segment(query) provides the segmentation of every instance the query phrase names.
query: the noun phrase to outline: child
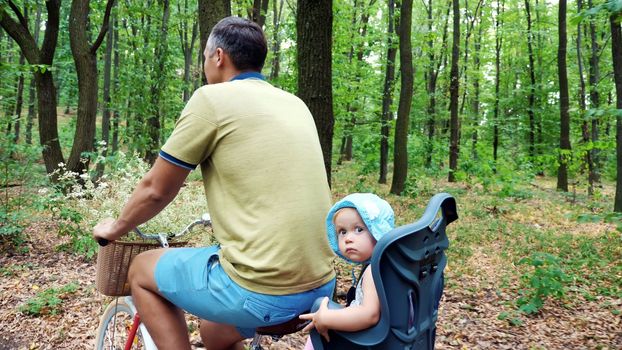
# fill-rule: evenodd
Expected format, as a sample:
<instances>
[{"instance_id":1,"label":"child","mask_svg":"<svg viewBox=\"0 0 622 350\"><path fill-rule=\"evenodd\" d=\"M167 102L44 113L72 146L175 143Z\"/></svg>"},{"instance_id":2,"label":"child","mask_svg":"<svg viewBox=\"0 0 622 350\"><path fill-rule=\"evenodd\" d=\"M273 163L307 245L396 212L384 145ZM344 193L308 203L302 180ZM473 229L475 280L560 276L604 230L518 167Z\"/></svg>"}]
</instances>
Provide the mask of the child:
<instances>
[{"instance_id":1,"label":"child","mask_svg":"<svg viewBox=\"0 0 622 350\"><path fill-rule=\"evenodd\" d=\"M394 213L391 207L386 201L371 193L355 193L347 196L335 204L328 213L326 221L328 240L334 252L339 256L350 262L359 263L369 263L372 253L377 241L386 233L394 229ZM312 321L303 330L308 331L314 328L329 341L328 333L329 329L344 331L358 331L371 327L378 322L380 315L380 304L370 268L365 268L356 287L355 298L348 307L340 309L328 309L328 297L323 300L319 309L315 313L303 314L299 318ZM308 338L304 350L313 349L310 338Z\"/></svg>"}]
</instances>

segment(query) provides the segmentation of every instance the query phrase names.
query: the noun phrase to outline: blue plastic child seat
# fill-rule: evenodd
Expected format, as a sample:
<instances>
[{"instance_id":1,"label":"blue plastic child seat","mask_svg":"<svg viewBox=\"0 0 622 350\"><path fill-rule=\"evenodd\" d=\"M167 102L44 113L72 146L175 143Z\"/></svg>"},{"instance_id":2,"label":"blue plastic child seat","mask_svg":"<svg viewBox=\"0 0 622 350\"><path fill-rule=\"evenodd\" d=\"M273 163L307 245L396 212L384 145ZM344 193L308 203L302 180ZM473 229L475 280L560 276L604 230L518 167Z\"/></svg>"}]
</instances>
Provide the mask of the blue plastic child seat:
<instances>
[{"instance_id":1,"label":"blue plastic child seat","mask_svg":"<svg viewBox=\"0 0 622 350\"><path fill-rule=\"evenodd\" d=\"M443 272L447 262L445 251L450 245L446 234L446 226L458 218L456 202L452 196L446 193L440 193L432 197L422 217L418 221L394 229L379 240L374 249L371 261L371 268L381 307L380 321L374 326L358 332L329 331L330 342L326 342L314 329L311 333L312 342L315 350L357 350L361 349L388 350L417 350L434 349L434 344L439 302L442 295L444 279ZM315 302L311 312L318 310L322 297ZM333 308L344 307L332 301L328 307Z\"/></svg>"}]
</instances>

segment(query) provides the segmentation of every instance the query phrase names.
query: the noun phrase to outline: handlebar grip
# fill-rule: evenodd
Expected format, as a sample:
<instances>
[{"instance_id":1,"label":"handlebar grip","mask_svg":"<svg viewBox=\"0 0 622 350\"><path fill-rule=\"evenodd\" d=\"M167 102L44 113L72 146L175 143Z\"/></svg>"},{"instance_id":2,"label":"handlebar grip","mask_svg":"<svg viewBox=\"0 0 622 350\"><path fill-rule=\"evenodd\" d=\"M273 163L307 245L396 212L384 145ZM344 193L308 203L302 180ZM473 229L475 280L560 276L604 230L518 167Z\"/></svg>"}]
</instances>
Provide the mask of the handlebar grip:
<instances>
[{"instance_id":1,"label":"handlebar grip","mask_svg":"<svg viewBox=\"0 0 622 350\"><path fill-rule=\"evenodd\" d=\"M106 246L107 244L108 246L109 241L106 239L102 238L98 238L97 241L98 244L102 247Z\"/></svg>"}]
</instances>

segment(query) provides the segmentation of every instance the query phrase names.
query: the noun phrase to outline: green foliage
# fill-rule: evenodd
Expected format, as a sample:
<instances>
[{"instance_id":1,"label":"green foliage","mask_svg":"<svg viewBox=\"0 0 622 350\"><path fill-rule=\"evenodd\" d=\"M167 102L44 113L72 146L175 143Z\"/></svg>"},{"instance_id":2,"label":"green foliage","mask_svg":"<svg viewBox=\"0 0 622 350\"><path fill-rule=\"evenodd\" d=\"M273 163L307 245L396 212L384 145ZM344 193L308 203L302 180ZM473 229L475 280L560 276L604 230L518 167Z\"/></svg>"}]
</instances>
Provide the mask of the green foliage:
<instances>
[{"instance_id":1,"label":"green foliage","mask_svg":"<svg viewBox=\"0 0 622 350\"><path fill-rule=\"evenodd\" d=\"M517 305L520 311L526 314L534 314L540 311L547 297L551 297L559 299L565 295L566 289L565 284L568 280L559 263L559 258L551 254L547 253L536 252L529 257L524 258L519 261L519 264L527 264L534 268L531 272L524 274L521 278L526 288L521 291L521 295L517 301Z\"/></svg>"},{"instance_id":2,"label":"green foliage","mask_svg":"<svg viewBox=\"0 0 622 350\"><path fill-rule=\"evenodd\" d=\"M595 6L582 11L571 18L570 22L575 25L587 19L598 15L602 13L609 15L618 14L618 15L622 14L622 0L609 0L604 3Z\"/></svg>"},{"instance_id":3,"label":"green foliage","mask_svg":"<svg viewBox=\"0 0 622 350\"><path fill-rule=\"evenodd\" d=\"M24 241L23 230L26 226L30 216L30 205L36 197L28 188L39 180L36 169L36 161L40 154L40 148L24 144L14 143L11 136L0 141L0 184L1 188L0 197L0 246L4 246L8 249L22 250ZM0 126L5 130L7 119L0 119Z\"/></svg>"},{"instance_id":4,"label":"green foliage","mask_svg":"<svg viewBox=\"0 0 622 350\"><path fill-rule=\"evenodd\" d=\"M19 265L11 265L4 267L0 267L0 276L7 277L15 276L16 275L21 271L31 270L33 268L33 264L31 263L25 263L27 264Z\"/></svg>"},{"instance_id":5,"label":"green foliage","mask_svg":"<svg viewBox=\"0 0 622 350\"><path fill-rule=\"evenodd\" d=\"M39 293L34 297L28 300L23 304L18 307L18 310L23 313L32 316L55 315L63 312L62 306L63 300L70 298L78 289L79 285L75 281L60 288L49 288Z\"/></svg>"},{"instance_id":6,"label":"green foliage","mask_svg":"<svg viewBox=\"0 0 622 350\"><path fill-rule=\"evenodd\" d=\"M609 223L615 224L619 232L622 232L622 213L612 212L606 213L597 213L579 214L576 218L577 222L582 223L596 223L600 222Z\"/></svg>"},{"instance_id":7,"label":"green foliage","mask_svg":"<svg viewBox=\"0 0 622 350\"><path fill-rule=\"evenodd\" d=\"M82 215L67 199L62 187L55 186L52 192L47 195L42 201L47 210L52 214L52 218L57 225L59 237L64 237L69 238L69 242L60 245L58 249L65 251L70 251L83 254L88 258L93 257L97 250L97 246L90 236L90 232L85 229L82 224L84 219ZM64 177L63 181L66 186L68 179Z\"/></svg>"},{"instance_id":8,"label":"green foliage","mask_svg":"<svg viewBox=\"0 0 622 350\"><path fill-rule=\"evenodd\" d=\"M522 321L520 313L514 312L502 311L497 317L497 319L502 320L506 320L510 325L515 326L519 326L523 325L523 321Z\"/></svg>"}]
</instances>

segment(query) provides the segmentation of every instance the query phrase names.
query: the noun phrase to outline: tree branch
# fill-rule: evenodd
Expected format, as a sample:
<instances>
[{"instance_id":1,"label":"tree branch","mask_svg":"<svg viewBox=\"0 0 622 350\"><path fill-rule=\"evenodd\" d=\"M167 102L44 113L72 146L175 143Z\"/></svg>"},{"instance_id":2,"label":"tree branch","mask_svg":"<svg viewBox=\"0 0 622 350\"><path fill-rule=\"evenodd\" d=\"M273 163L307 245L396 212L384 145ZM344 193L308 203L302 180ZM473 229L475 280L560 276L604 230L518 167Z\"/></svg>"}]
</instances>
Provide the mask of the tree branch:
<instances>
[{"instance_id":1,"label":"tree branch","mask_svg":"<svg viewBox=\"0 0 622 350\"><path fill-rule=\"evenodd\" d=\"M17 17L21 25L27 30L28 30L28 25L27 21L19 9L14 3L14 2L9 0L8 5L9 3L9 6L13 11Z\"/></svg>"},{"instance_id":2,"label":"tree branch","mask_svg":"<svg viewBox=\"0 0 622 350\"><path fill-rule=\"evenodd\" d=\"M60 0L47 0L45 2L48 15L47 18L46 28L44 33L44 37L40 52L40 63L49 64L53 63L54 54L57 45L60 19Z\"/></svg>"},{"instance_id":3,"label":"tree branch","mask_svg":"<svg viewBox=\"0 0 622 350\"><path fill-rule=\"evenodd\" d=\"M108 0L106 7L105 14L103 20L101 29L99 34L96 40L90 48L90 53L95 54L98 49L101 45L106 35L109 25L109 20L112 8L114 5L115 0Z\"/></svg>"},{"instance_id":4,"label":"tree branch","mask_svg":"<svg viewBox=\"0 0 622 350\"><path fill-rule=\"evenodd\" d=\"M4 8L0 7L0 25L15 41L20 47L24 55L30 64L34 64L39 63L39 51L30 32L8 14Z\"/></svg>"}]
</instances>

